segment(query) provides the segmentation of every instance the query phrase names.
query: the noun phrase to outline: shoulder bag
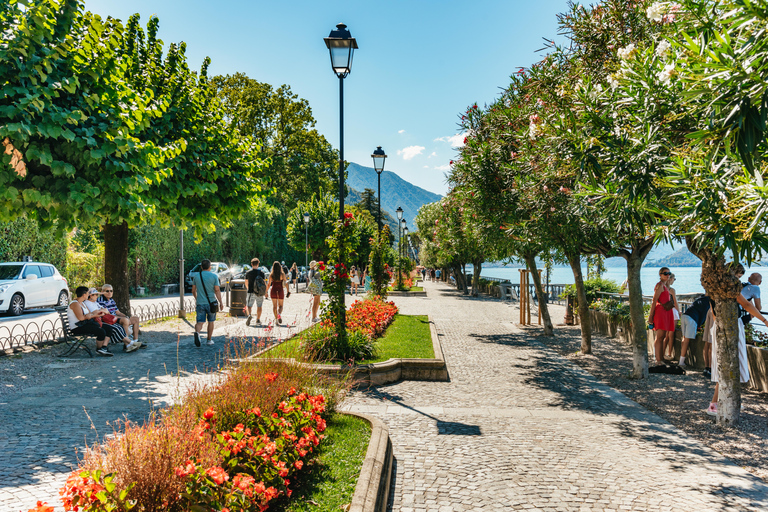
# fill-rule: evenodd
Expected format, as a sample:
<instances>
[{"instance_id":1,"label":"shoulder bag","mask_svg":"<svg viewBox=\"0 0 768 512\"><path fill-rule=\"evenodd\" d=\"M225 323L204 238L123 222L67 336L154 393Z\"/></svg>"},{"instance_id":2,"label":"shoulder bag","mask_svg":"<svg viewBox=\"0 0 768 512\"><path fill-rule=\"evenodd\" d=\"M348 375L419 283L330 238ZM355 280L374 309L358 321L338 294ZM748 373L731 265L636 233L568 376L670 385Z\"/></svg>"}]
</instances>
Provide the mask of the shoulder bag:
<instances>
[{"instance_id":1,"label":"shoulder bag","mask_svg":"<svg viewBox=\"0 0 768 512\"><path fill-rule=\"evenodd\" d=\"M207 291L207 287L205 285L204 279L202 275L202 270L199 271L201 282L203 289L204 293L209 302L210 310L211 313L217 313L219 310L219 302L215 299L211 300L209 295Z\"/></svg>"}]
</instances>

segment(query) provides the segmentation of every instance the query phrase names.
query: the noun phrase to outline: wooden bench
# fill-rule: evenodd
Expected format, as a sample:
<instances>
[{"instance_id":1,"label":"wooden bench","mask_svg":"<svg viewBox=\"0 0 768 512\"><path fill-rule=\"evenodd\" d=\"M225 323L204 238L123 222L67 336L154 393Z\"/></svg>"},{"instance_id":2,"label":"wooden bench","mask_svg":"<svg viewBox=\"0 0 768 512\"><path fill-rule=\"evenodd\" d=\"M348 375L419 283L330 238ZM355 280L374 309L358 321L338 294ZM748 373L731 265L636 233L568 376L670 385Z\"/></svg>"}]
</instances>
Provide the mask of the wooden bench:
<instances>
[{"instance_id":1,"label":"wooden bench","mask_svg":"<svg viewBox=\"0 0 768 512\"><path fill-rule=\"evenodd\" d=\"M61 321L62 327L62 334L65 344L65 350L56 356L59 357L67 357L73 354L77 349L81 348L85 350L92 359L93 354L87 345L84 343L91 335L81 334L73 334L69 324L67 310L69 306L55 308Z\"/></svg>"}]
</instances>

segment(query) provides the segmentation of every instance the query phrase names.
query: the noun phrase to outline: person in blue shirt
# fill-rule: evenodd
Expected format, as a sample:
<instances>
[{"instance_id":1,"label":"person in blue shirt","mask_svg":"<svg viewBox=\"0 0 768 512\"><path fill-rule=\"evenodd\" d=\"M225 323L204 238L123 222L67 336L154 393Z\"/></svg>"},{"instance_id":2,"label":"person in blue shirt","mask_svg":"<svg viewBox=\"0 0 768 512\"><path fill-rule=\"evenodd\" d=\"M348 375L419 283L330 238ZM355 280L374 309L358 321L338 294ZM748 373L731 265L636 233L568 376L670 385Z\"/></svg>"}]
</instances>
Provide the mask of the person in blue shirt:
<instances>
[{"instance_id":1,"label":"person in blue shirt","mask_svg":"<svg viewBox=\"0 0 768 512\"><path fill-rule=\"evenodd\" d=\"M695 300L680 317L682 336L681 354L678 365L682 367L685 365L685 358L689 344L696 336L698 329L705 323L709 310L714 307L714 302L706 294ZM709 347L705 347L704 351L705 367L710 369L710 359L711 343Z\"/></svg>"},{"instance_id":2,"label":"person in blue shirt","mask_svg":"<svg viewBox=\"0 0 768 512\"><path fill-rule=\"evenodd\" d=\"M197 347L201 347L200 334L203 324L207 321L207 345L213 345L212 335L217 314L211 311L211 304L215 303L220 306L223 303L220 289L218 276L210 271L211 263L209 259L205 259L200 263L201 269L199 272L193 272L192 275L193 280L192 293L196 300L196 320L194 336L194 342Z\"/></svg>"}]
</instances>

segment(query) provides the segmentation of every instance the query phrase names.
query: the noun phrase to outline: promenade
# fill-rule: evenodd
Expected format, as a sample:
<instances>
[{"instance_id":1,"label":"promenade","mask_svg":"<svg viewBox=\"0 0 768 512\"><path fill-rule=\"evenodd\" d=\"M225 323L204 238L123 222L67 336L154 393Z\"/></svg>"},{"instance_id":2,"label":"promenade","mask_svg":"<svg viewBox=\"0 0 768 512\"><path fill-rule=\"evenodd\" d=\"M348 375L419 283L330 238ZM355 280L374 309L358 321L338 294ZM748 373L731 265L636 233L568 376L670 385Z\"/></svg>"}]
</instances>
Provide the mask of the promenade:
<instances>
[{"instance_id":1,"label":"promenade","mask_svg":"<svg viewBox=\"0 0 768 512\"><path fill-rule=\"evenodd\" d=\"M432 315L448 365L450 382L405 382L351 393L341 408L380 417L389 427L395 458L389 509L397 512L500 510L636 510L715 511L768 510L768 485L750 474L540 345L534 337L512 324L517 307L493 299L464 297L442 283L425 283L429 297L393 297L403 313ZM203 378L224 358L227 340L251 336L287 336L288 327L270 330L246 328L243 319L229 319L216 329L213 347L194 348L189 324L176 320L147 327L145 336L152 346L133 355L116 351L115 357L61 361L44 353L23 356L42 358L44 366L32 385L0 395L0 512L27 511L39 498L60 508L56 493L77 460L75 450L113 431L111 425L122 417L139 422L155 409L170 404L190 383ZM305 326L309 296L298 293L286 301L285 320L296 323L295 331ZM0 373L14 361L0 361Z\"/></svg>"}]
</instances>

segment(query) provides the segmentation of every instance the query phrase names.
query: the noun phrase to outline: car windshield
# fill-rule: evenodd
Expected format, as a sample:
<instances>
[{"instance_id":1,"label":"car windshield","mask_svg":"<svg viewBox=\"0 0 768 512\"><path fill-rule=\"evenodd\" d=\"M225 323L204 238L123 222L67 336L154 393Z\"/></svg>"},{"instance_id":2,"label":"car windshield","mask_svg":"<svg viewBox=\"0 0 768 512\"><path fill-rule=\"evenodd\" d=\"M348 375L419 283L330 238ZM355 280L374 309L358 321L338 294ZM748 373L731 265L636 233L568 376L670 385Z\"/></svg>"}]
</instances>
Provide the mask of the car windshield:
<instances>
[{"instance_id":1,"label":"car windshield","mask_svg":"<svg viewBox=\"0 0 768 512\"><path fill-rule=\"evenodd\" d=\"M194 266L190 272L190 274L194 272L197 272L201 270L200 265L201 264L198 264Z\"/></svg>"},{"instance_id":2,"label":"car windshield","mask_svg":"<svg viewBox=\"0 0 768 512\"><path fill-rule=\"evenodd\" d=\"M0 280L8 280L17 279L20 272L24 265L10 264L7 265L0 265Z\"/></svg>"}]
</instances>

